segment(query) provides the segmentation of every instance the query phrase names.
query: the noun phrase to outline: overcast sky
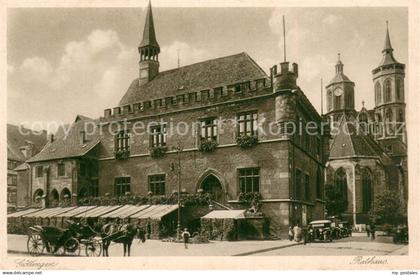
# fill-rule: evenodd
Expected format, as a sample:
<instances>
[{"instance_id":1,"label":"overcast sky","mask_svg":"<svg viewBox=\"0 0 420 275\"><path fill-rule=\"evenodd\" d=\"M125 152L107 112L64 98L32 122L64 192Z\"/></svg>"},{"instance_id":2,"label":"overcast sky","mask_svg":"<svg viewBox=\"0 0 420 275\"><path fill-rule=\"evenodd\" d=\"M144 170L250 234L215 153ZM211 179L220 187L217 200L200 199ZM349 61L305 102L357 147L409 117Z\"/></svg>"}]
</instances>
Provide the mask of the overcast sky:
<instances>
[{"instance_id":1,"label":"overcast sky","mask_svg":"<svg viewBox=\"0 0 420 275\"><path fill-rule=\"evenodd\" d=\"M381 60L386 28L385 21L389 21L391 41L396 59L400 62L407 64L408 46L408 32L407 9L403 8L153 8L157 38L161 48L160 61L161 71L177 67L177 48L180 52L181 66L205 60L246 51L268 73L268 68L283 60L282 15L286 15L287 60L299 64L299 85L315 107L320 111L320 78L326 85L333 76L338 51L344 64L344 72L355 84L356 108L360 110L362 99L368 108L373 108L373 89L371 72ZM138 8L46 8L8 9L8 96L8 123L18 124L37 121L45 122L52 121L70 123L78 113L95 118L103 115L103 110L117 106L132 80L138 76L138 59L137 47L141 39L146 9Z\"/></svg>"}]
</instances>

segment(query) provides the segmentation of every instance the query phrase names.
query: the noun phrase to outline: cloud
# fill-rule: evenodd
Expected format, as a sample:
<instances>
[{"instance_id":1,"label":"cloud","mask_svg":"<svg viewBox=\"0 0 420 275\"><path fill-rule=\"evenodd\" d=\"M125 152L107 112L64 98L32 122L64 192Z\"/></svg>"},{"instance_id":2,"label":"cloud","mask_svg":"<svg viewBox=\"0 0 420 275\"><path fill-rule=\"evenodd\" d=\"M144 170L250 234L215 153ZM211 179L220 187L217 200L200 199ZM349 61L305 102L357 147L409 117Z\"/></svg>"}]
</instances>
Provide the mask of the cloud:
<instances>
[{"instance_id":1,"label":"cloud","mask_svg":"<svg viewBox=\"0 0 420 275\"><path fill-rule=\"evenodd\" d=\"M206 50L193 47L190 45L182 41L175 41L168 46L162 47L161 51L161 55L159 59L161 63L161 69L164 70L175 68L177 67L178 59L178 50L179 52L180 65L183 66L202 61L212 58L210 52Z\"/></svg>"},{"instance_id":2,"label":"cloud","mask_svg":"<svg viewBox=\"0 0 420 275\"><path fill-rule=\"evenodd\" d=\"M53 69L49 62L45 59L40 57L30 57L32 58L28 58L23 61L19 68L20 72L24 74L26 79L30 79L30 81L46 81L46 79L50 76L53 71Z\"/></svg>"},{"instance_id":3,"label":"cloud","mask_svg":"<svg viewBox=\"0 0 420 275\"><path fill-rule=\"evenodd\" d=\"M59 119L65 121L73 120L74 115L79 113L94 117L101 116L103 109L117 105L119 100L131 82L137 75L137 69L138 55L135 50L122 43L117 33L112 30L94 30L82 40L76 41L70 41L64 46L62 55L54 65L43 57L37 56L26 58L10 76L8 90L9 98L28 98L27 102L34 105L31 111L42 113L38 106L40 97L44 105L52 109L57 109L59 114L57 118L50 117L49 119ZM12 104L18 104L18 99L9 103L9 108L20 109Z\"/></svg>"}]
</instances>

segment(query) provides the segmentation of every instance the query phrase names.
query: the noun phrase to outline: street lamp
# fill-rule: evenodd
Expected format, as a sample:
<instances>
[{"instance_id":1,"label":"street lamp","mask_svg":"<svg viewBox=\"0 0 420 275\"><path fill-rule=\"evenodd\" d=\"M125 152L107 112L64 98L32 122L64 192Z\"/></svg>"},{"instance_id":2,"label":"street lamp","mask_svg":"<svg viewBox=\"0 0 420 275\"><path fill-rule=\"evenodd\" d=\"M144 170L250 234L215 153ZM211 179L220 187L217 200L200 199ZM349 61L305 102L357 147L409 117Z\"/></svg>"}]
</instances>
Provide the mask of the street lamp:
<instances>
[{"instance_id":1,"label":"street lamp","mask_svg":"<svg viewBox=\"0 0 420 275\"><path fill-rule=\"evenodd\" d=\"M172 148L177 151L177 157L178 165L177 170L178 190L177 199L178 209L177 228L177 239L180 240L181 238L181 221L180 217L181 213L181 167L181 154L180 154L183 150L182 145L181 147L181 142L179 141L177 146ZM172 162L172 168L174 171L174 165Z\"/></svg>"}]
</instances>

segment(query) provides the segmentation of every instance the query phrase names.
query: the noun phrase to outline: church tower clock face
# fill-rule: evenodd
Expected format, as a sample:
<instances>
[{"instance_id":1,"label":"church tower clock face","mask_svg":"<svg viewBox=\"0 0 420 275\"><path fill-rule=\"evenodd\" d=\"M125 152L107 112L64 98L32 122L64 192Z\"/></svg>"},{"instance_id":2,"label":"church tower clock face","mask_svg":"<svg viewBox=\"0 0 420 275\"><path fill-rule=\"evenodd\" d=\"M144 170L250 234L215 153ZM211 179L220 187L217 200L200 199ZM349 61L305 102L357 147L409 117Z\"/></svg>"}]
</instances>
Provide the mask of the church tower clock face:
<instances>
[{"instance_id":1,"label":"church tower clock face","mask_svg":"<svg viewBox=\"0 0 420 275\"><path fill-rule=\"evenodd\" d=\"M338 88L336 90L335 88L334 95L337 96L341 96L343 94L343 90Z\"/></svg>"}]
</instances>

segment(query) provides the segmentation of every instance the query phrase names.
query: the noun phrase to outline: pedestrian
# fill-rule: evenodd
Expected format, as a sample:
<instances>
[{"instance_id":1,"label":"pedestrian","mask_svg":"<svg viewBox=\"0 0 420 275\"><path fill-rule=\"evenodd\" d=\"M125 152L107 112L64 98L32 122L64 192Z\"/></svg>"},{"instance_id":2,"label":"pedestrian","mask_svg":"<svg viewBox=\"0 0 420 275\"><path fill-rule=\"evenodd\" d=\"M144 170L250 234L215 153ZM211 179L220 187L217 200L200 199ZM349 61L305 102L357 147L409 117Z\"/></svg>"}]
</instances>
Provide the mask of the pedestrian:
<instances>
[{"instance_id":1,"label":"pedestrian","mask_svg":"<svg viewBox=\"0 0 420 275\"><path fill-rule=\"evenodd\" d=\"M188 249L188 244L190 236L190 233L189 233L187 228L184 228L184 231L182 232L182 236L184 243L185 250L186 249Z\"/></svg>"},{"instance_id":2,"label":"pedestrian","mask_svg":"<svg viewBox=\"0 0 420 275\"><path fill-rule=\"evenodd\" d=\"M294 227L290 226L289 225L288 236L289 241L292 241L294 239L293 228Z\"/></svg>"},{"instance_id":3,"label":"pedestrian","mask_svg":"<svg viewBox=\"0 0 420 275\"><path fill-rule=\"evenodd\" d=\"M373 221L370 227L371 235L371 239L374 240L375 240L375 230L376 230L374 222Z\"/></svg>"},{"instance_id":4,"label":"pedestrian","mask_svg":"<svg viewBox=\"0 0 420 275\"><path fill-rule=\"evenodd\" d=\"M299 242L301 241L302 235L302 230L298 224L296 224L293 229L294 241Z\"/></svg>"},{"instance_id":5,"label":"pedestrian","mask_svg":"<svg viewBox=\"0 0 420 275\"><path fill-rule=\"evenodd\" d=\"M369 238L370 237L370 233L371 229L370 228L370 224L367 224L366 227L367 237Z\"/></svg>"}]
</instances>

